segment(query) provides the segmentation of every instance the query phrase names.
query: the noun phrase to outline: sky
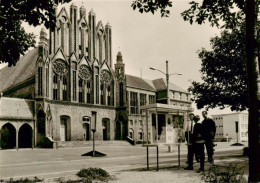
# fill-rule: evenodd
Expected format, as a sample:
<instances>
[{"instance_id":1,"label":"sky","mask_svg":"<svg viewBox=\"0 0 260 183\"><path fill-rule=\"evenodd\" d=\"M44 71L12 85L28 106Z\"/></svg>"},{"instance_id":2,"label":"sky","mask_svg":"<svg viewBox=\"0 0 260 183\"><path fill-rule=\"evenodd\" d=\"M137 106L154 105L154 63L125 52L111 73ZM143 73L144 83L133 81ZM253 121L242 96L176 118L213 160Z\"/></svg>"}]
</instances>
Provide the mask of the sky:
<instances>
[{"instance_id":1,"label":"sky","mask_svg":"<svg viewBox=\"0 0 260 183\"><path fill-rule=\"evenodd\" d=\"M173 0L173 7L169 9L171 13L169 18L161 18L160 13L150 14L142 14L137 11L133 11L131 5L132 1L124 0L98 0L94 1L82 0L74 0L65 6L69 13L69 7L72 2L79 8L84 5L88 14L92 8L96 15L96 21L101 20L104 26L108 23L112 26L112 51L113 63L115 63L118 51L121 51L126 68L126 74L142 77L148 79L165 78L165 75L157 71L151 70L148 68L153 67L165 72L166 68L166 59L169 63L169 73L180 73L183 75L174 75L170 76L170 82L174 83L186 90L191 85L191 81L201 81L201 75L199 71L201 67L201 63L197 52L203 47L210 50L210 38L220 34L220 30L215 27L211 27L208 23L202 25L194 24L190 25L189 22L184 21L180 13L189 8L188 0ZM28 32L33 32L38 36L42 26L34 28L24 24L25 27ZM209 115L216 114L229 113L229 110L209 110ZM196 115L202 111L197 111L194 105ZM64 5L58 7L60 10Z\"/></svg>"}]
</instances>

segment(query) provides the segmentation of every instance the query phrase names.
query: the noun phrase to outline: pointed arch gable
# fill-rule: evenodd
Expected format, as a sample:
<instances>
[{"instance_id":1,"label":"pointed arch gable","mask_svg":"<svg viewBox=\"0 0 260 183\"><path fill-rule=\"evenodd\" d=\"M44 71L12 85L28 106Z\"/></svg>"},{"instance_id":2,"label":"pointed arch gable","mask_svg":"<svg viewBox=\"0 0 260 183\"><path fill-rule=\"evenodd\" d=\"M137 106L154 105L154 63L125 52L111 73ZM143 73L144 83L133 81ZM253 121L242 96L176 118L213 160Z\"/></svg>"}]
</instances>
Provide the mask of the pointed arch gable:
<instances>
[{"instance_id":1,"label":"pointed arch gable","mask_svg":"<svg viewBox=\"0 0 260 183\"><path fill-rule=\"evenodd\" d=\"M113 70L109 67L106 61L102 63L104 64L101 65L101 70L100 68L101 72L103 70L108 70L113 77L114 79L114 74Z\"/></svg>"},{"instance_id":2,"label":"pointed arch gable","mask_svg":"<svg viewBox=\"0 0 260 183\"><path fill-rule=\"evenodd\" d=\"M69 58L70 62L74 61L77 62L77 57L74 51L70 56Z\"/></svg>"},{"instance_id":3,"label":"pointed arch gable","mask_svg":"<svg viewBox=\"0 0 260 183\"><path fill-rule=\"evenodd\" d=\"M54 55L52 59L52 62L58 59L64 60L68 65L68 62L64 54L62 47L59 47L55 54Z\"/></svg>"},{"instance_id":4,"label":"pointed arch gable","mask_svg":"<svg viewBox=\"0 0 260 183\"><path fill-rule=\"evenodd\" d=\"M37 109L36 107L37 111L43 111L45 114L44 109L44 108L42 104L40 103L37 104Z\"/></svg>"},{"instance_id":5,"label":"pointed arch gable","mask_svg":"<svg viewBox=\"0 0 260 183\"><path fill-rule=\"evenodd\" d=\"M64 6L60 11L57 17L57 20L60 20L65 21L61 19L64 17L66 17L66 21L64 22L69 22L69 17L67 12Z\"/></svg>"},{"instance_id":6,"label":"pointed arch gable","mask_svg":"<svg viewBox=\"0 0 260 183\"><path fill-rule=\"evenodd\" d=\"M80 28L84 29L89 30L89 27L85 16L81 17L81 18L78 22ZM85 27L82 26L82 23L86 24L85 25Z\"/></svg>"},{"instance_id":7,"label":"pointed arch gable","mask_svg":"<svg viewBox=\"0 0 260 183\"><path fill-rule=\"evenodd\" d=\"M108 70L110 72L111 71L106 62L103 62L100 68L100 70Z\"/></svg>"},{"instance_id":8,"label":"pointed arch gable","mask_svg":"<svg viewBox=\"0 0 260 183\"><path fill-rule=\"evenodd\" d=\"M101 30L102 31L102 35L106 34L105 31L104 27L102 23L102 21L99 21L96 28L96 34L98 35L99 34L99 30Z\"/></svg>"},{"instance_id":9,"label":"pointed arch gable","mask_svg":"<svg viewBox=\"0 0 260 183\"><path fill-rule=\"evenodd\" d=\"M45 61L46 64L49 64L50 62L50 58L46 58Z\"/></svg>"},{"instance_id":10,"label":"pointed arch gable","mask_svg":"<svg viewBox=\"0 0 260 183\"><path fill-rule=\"evenodd\" d=\"M81 60L80 60L78 64L79 66L82 65L87 65L90 69L91 67L91 66L87 60L85 56L83 56Z\"/></svg>"},{"instance_id":11,"label":"pointed arch gable","mask_svg":"<svg viewBox=\"0 0 260 183\"><path fill-rule=\"evenodd\" d=\"M43 57L42 56L38 56L37 60L36 61L36 67L37 65L37 64L42 63L44 63Z\"/></svg>"},{"instance_id":12,"label":"pointed arch gable","mask_svg":"<svg viewBox=\"0 0 260 183\"><path fill-rule=\"evenodd\" d=\"M94 59L94 61L92 65L93 67L98 66L96 67L100 67L99 63L97 59Z\"/></svg>"}]
</instances>

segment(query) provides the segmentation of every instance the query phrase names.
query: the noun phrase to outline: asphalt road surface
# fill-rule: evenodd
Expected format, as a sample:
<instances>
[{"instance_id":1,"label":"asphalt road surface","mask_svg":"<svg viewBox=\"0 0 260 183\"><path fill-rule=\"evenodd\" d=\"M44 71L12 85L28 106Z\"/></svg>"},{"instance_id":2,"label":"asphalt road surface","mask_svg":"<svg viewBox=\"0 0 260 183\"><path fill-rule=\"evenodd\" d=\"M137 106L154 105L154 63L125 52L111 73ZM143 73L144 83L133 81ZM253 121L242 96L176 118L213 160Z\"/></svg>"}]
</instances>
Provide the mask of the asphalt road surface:
<instances>
[{"instance_id":1,"label":"asphalt road surface","mask_svg":"<svg viewBox=\"0 0 260 183\"><path fill-rule=\"evenodd\" d=\"M19 151L13 150L0 150L0 179L19 178L30 178L36 176L40 178L65 176L64 175L74 174L83 168L94 167L102 168L108 171L113 171L126 170L138 168L146 168L147 164L146 152L146 148L139 146L110 146L97 147L97 150L108 155L104 157L98 157L80 156L83 154L92 150L91 147L85 148L52 149L20 149ZM215 156L215 162L231 158L232 156L241 155L243 147L230 147L229 144L223 145L222 144L216 147ZM167 147L161 146L159 148L159 166L178 165L178 154L177 147L173 148L173 152L167 152ZM150 167L156 167L156 148L150 146L149 151L149 161ZM180 160L182 166L184 166L187 159L187 150L185 145L181 145Z\"/></svg>"}]
</instances>

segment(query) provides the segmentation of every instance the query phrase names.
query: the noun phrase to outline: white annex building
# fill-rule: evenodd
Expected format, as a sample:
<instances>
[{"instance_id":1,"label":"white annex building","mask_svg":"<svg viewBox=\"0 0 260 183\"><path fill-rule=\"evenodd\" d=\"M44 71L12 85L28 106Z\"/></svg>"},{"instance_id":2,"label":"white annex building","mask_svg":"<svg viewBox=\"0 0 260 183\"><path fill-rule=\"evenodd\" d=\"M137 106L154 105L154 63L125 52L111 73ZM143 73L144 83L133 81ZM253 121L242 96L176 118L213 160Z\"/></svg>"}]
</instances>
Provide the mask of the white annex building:
<instances>
[{"instance_id":1,"label":"white annex building","mask_svg":"<svg viewBox=\"0 0 260 183\"><path fill-rule=\"evenodd\" d=\"M236 112L238 113L222 114L216 115L212 115L212 117L216 124L216 134L215 138L216 140L220 140L226 138L233 139L231 140L237 141L236 124L237 121L238 123L238 142L247 142L248 140L248 112Z\"/></svg>"}]
</instances>

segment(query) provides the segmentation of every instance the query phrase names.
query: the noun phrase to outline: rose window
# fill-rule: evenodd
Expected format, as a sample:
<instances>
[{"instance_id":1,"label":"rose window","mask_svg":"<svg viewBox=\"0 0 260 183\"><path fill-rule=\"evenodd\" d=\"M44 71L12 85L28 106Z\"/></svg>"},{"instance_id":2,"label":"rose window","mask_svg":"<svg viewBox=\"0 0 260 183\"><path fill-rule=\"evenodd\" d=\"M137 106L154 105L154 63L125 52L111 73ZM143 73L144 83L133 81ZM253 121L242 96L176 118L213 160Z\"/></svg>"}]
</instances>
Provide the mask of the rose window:
<instances>
[{"instance_id":1,"label":"rose window","mask_svg":"<svg viewBox=\"0 0 260 183\"><path fill-rule=\"evenodd\" d=\"M81 65L79 69L79 77L84 80L89 80L91 75L90 69L85 65Z\"/></svg>"},{"instance_id":2,"label":"rose window","mask_svg":"<svg viewBox=\"0 0 260 183\"><path fill-rule=\"evenodd\" d=\"M106 70L102 70L100 75L100 79L102 83L106 84L110 83L111 78L110 73Z\"/></svg>"},{"instance_id":3,"label":"rose window","mask_svg":"<svg viewBox=\"0 0 260 183\"><path fill-rule=\"evenodd\" d=\"M67 71L67 66L66 62L60 59L57 59L53 64L54 71L59 75L64 75L66 74L68 70Z\"/></svg>"}]
</instances>

